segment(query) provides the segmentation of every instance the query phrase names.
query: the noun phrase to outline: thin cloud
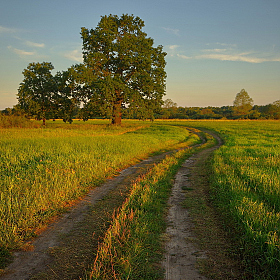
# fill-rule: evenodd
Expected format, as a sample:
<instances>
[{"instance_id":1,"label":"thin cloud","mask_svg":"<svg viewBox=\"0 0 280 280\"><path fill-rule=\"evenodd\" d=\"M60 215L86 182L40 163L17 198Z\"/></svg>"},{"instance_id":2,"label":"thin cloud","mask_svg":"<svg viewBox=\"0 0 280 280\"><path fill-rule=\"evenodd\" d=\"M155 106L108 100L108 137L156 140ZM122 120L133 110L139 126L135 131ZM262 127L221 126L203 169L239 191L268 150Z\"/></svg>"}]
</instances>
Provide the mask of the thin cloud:
<instances>
[{"instance_id":1,"label":"thin cloud","mask_svg":"<svg viewBox=\"0 0 280 280\"><path fill-rule=\"evenodd\" d=\"M238 62L236 61L243 62L252 63L275 62L279 62L280 60L280 55L276 56L272 54L265 54L263 53L259 54L255 52L239 52L234 48L233 47L234 45L225 44L219 43L219 45L230 46L232 46L230 48L226 48L220 49L221 48L207 49L201 50L202 54L195 55L191 56L181 55L183 54L177 54L176 56L182 59L190 60L191 59L207 59L223 61L229 61Z\"/></svg>"},{"instance_id":2,"label":"thin cloud","mask_svg":"<svg viewBox=\"0 0 280 280\"><path fill-rule=\"evenodd\" d=\"M22 44L23 44L30 47L43 48L45 47L45 44L43 43L39 43L27 40L24 39L18 36L14 36L12 37L20 41L21 43Z\"/></svg>"},{"instance_id":3,"label":"thin cloud","mask_svg":"<svg viewBox=\"0 0 280 280\"><path fill-rule=\"evenodd\" d=\"M176 56L176 50L181 46L177 45L170 45L166 46L167 48L168 55L172 56L170 57Z\"/></svg>"},{"instance_id":4,"label":"thin cloud","mask_svg":"<svg viewBox=\"0 0 280 280\"><path fill-rule=\"evenodd\" d=\"M175 29L163 27L163 29L169 33L173 34L177 36L179 36L179 30L177 29Z\"/></svg>"},{"instance_id":5,"label":"thin cloud","mask_svg":"<svg viewBox=\"0 0 280 280\"><path fill-rule=\"evenodd\" d=\"M3 33L15 33L19 30L13 28L9 28L1 26L0 27L0 34Z\"/></svg>"},{"instance_id":6,"label":"thin cloud","mask_svg":"<svg viewBox=\"0 0 280 280\"><path fill-rule=\"evenodd\" d=\"M185 55L179 54L177 54L177 57L184 59L188 59L186 60L192 59L192 57L189 57Z\"/></svg>"},{"instance_id":7,"label":"thin cloud","mask_svg":"<svg viewBox=\"0 0 280 280\"><path fill-rule=\"evenodd\" d=\"M167 47L171 50L174 50L178 48L180 46L178 45L171 45Z\"/></svg>"},{"instance_id":8,"label":"thin cloud","mask_svg":"<svg viewBox=\"0 0 280 280\"><path fill-rule=\"evenodd\" d=\"M238 46L236 44L224 43L217 42L215 43L208 43L205 45L209 46L213 45L211 46L216 45L214 46L218 45L216 46L228 47L235 48Z\"/></svg>"},{"instance_id":9,"label":"thin cloud","mask_svg":"<svg viewBox=\"0 0 280 280\"><path fill-rule=\"evenodd\" d=\"M30 41L25 41L25 44L29 46L41 48L44 48L45 46L45 44L43 43L38 43Z\"/></svg>"},{"instance_id":10,"label":"thin cloud","mask_svg":"<svg viewBox=\"0 0 280 280\"><path fill-rule=\"evenodd\" d=\"M206 49L202 51L207 52L211 52L218 53L227 51L227 49Z\"/></svg>"},{"instance_id":11,"label":"thin cloud","mask_svg":"<svg viewBox=\"0 0 280 280\"><path fill-rule=\"evenodd\" d=\"M83 58L82 54L80 50L75 50L68 52L63 56L72 61L81 62L79 63L83 62Z\"/></svg>"},{"instance_id":12,"label":"thin cloud","mask_svg":"<svg viewBox=\"0 0 280 280\"><path fill-rule=\"evenodd\" d=\"M257 52L244 52L240 53L233 49L234 48L231 48L227 49L210 49L202 50L207 53L193 57L196 59L210 59L224 61L236 61L252 63L260 63L272 61L279 61L279 58L272 57L272 56L268 57L264 54L260 54L259 56L256 56Z\"/></svg>"},{"instance_id":13,"label":"thin cloud","mask_svg":"<svg viewBox=\"0 0 280 280\"><path fill-rule=\"evenodd\" d=\"M264 59L255 57L249 57L242 54L221 54L213 53L211 54L207 54L196 56L195 59L210 59L224 61L236 61L254 63L261 63L267 60Z\"/></svg>"},{"instance_id":14,"label":"thin cloud","mask_svg":"<svg viewBox=\"0 0 280 280\"><path fill-rule=\"evenodd\" d=\"M30 52L23 50L15 48L11 47L13 46L8 46L8 50L9 49L15 53L21 56L32 56L36 54L35 52Z\"/></svg>"}]
</instances>

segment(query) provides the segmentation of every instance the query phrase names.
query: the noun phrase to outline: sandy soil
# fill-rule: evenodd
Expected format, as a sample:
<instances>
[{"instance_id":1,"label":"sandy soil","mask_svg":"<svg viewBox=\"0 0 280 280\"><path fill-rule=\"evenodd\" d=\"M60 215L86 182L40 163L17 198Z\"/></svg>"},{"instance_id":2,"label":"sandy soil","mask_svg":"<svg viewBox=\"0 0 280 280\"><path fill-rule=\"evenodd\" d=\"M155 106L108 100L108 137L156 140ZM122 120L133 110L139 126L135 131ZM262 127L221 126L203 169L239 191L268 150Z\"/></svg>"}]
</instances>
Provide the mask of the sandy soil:
<instances>
[{"instance_id":1,"label":"sandy soil","mask_svg":"<svg viewBox=\"0 0 280 280\"><path fill-rule=\"evenodd\" d=\"M195 177L192 175L192 183L190 179L192 171L198 160L205 161L210 154L222 144L221 139L211 133L218 141L219 145L204 150L186 160L176 175L174 184L171 195L168 202L170 208L168 213L167 220L166 238L164 259L162 265L165 271L165 279L170 280L191 280L202 279L206 280L207 278L201 275L197 267L198 260L202 258L206 258L206 253L197 249L195 241L196 237L192 230L193 226L189 216L188 210L181 205L185 198L185 194L183 189L190 188L190 189L195 187Z\"/></svg>"}]
</instances>

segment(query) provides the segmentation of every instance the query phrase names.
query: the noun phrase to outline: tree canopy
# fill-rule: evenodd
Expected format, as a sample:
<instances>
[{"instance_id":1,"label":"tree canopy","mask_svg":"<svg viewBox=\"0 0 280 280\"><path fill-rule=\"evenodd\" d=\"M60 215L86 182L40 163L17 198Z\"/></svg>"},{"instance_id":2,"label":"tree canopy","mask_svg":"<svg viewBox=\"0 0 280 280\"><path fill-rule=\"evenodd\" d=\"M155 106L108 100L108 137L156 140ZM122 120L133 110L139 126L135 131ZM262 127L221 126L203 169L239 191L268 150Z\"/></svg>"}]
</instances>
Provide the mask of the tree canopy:
<instances>
[{"instance_id":1,"label":"tree canopy","mask_svg":"<svg viewBox=\"0 0 280 280\"><path fill-rule=\"evenodd\" d=\"M238 92L233 103L234 107L234 111L237 116L246 116L253 107L253 100L249 95L247 91L244 90L246 89L242 89L239 93Z\"/></svg>"},{"instance_id":2,"label":"tree canopy","mask_svg":"<svg viewBox=\"0 0 280 280\"><path fill-rule=\"evenodd\" d=\"M55 118L62 118L64 122L69 122L71 123L75 113L77 112L79 104L79 95L72 69L71 68L66 71L58 72L53 76L51 72L54 68L51 62L44 62L40 63L30 63L24 71L23 70L24 79L18 90L18 104L19 108L29 115L41 120L42 119L44 125L46 119Z\"/></svg>"},{"instance_id":3,"label":"tree canopy","mask_svg":"<svg viewBox=\"0 0 280 280\"><path fill-rule=\"evenodd\" d=\"M18 89L18 104L14 110L18 113L23 111L29 115L44 121L50 118L60 118L71 123L73 118L77 117L86 120L90 118L103 117L111 118L113 124L121 124L122 117L143 119L166 118L175 118L214 119L225 118L230 119L245 118L256 119L263 118L280 119L280 100L264 106L253 106L253 100L244 88L237 94L232 106L198 108L200 107L177 107L177 104L170 99L162 100L165 93L166 74L165 69L165 53L161 45L154 47L154 40L143 31L144 21L133 15L124 14L120 16L114 15L103 16L95 29L81 28L81 35L83 42L83 63L74 65L65 71L59 72L53 76L51 72L54 68L51 62L30 63L23 72L24 78ZM4 115L11 112L3 110Z\"/></svg>"},{"instance_id":4,"label":"tree canopy","mask_svg":"<svg viewBox=\"0 0 280 280\"><path fill-rule=\"evenodd\" d=\"M152 114L156 109L160 109L162 102L162 98L165 93L165 86L166 74L164 69L166 64L165 59L166 54L163 50L163 46L153 47L154 40L147 37L146 33L141 30L144 26L144 22L138 17L126 14L119 17L116 15L103 16L95 29L82 28L81 33L83 41L83 49L84 67L80 68L83 78L79 81L83 86L83 96L86 97L85 104L85 108L89 107L98 109L100 114L108 116L112 118L112 124L120 124L122 116L122 108L126 108L133 112L139 113L143 117L152 118Z\"/></svg>"},{"instance_id":5,"label":"tree canopy","mask_svg":"<svg viewBox=\"0 0 280 280\"><path fill-rule=\"evenodd\" d=\"M57 94L56 82L51 72L54 68L51 62L44 62L42 63L30 63L27 68L23 70L24 79L19 88L18 93L18 98L19 106L27 113L34 116L38 119L42 119L44 125L49 113L53 110L55 106L55 102Z\"/></svg>"}]
</instances>

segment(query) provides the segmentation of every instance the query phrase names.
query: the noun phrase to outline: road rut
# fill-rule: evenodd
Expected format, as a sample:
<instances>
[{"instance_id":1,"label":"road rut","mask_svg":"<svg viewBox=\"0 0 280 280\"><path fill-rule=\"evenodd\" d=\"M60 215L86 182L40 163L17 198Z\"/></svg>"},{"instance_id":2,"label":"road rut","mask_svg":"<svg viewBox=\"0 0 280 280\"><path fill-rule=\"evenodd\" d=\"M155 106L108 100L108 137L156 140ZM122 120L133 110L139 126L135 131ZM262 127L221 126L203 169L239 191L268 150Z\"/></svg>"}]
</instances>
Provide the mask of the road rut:
<instances>
[{"instance_id":1,"label":"road rut","mask_svg":"<svg viewBox=\"0 0 280 280\"><path fill-rule=\"evenodd\" d=\"M54 275L58 272L53 271L52 267L54 264L55 260L51 251L62 244L61 236L69 233L79 227L79 225L85 218L88 212L111 191L119 185L131 185L136 178L140 175L143 174L156 163L162 160L168 154L173 153L170 151L154 156L150 157L133 166L130 167L120 172L118 176L108 180L103 184L90 191L88 195L67 213L58 219L53 223L35 239L32 241L31 246L32 250L28 251L21 251L13 253L14 260L4 271L3 275L0 278L2 280L14 280L43 279L78 279L78 276L69 276L66 271L59 276ZM48 276L36 276L43 272ZM101 221L104 217L100 217ZM99 239L98 235L95 239ZM84 267L83 263L80 267ZM88 238L92 238L90 235Z\"/></svg>"},{"instance_id":2,"label":"road rut","mask_svg":"<svg viewBox=\"0 0 280 280\"><path fill-rule=\"evenodd\" d=\"M217 139L218 143L216 146L205 149L187 159L183 164L176 175L171 195L168 202L169 206L169 210L167 218L167 224L166 235L167 241L165 244L165 253L162 265L165 271L165 280L206 280L207 278L201 275L197 267L197 261L202 258L206 258L205 252L199 250L194 242L196 238L192 230L193 226L188 210L182 206L182 204L185 198L185 194L184 190L195 188L195 182L190 182L190 177L193 169L199 160L206 161L209 155L216 149L222 145L221 139L216 135L208 131L207 132Z\"/></svg>"}]
</instances>

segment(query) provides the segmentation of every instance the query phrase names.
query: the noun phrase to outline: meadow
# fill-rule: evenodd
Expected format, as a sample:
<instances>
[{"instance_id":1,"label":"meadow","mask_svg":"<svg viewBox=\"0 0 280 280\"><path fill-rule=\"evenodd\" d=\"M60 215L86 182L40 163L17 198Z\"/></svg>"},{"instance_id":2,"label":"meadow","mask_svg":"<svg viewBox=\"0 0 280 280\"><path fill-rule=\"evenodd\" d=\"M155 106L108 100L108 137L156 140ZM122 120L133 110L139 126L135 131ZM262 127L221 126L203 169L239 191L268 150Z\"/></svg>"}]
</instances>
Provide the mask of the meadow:
<instances>
[{"instance_id":1,"label":"meadow","mask_svg":"<svg viewBox=\"0 0 280 280\"><path fill-rule=\"evenodd\" d=\"M84 280L103 279L163 279L164 272L158 265L162 258L162 243L165 238L166 219L165 221L166 210L168 206L167 201L170 195L174 177L182 163L190 156L205 148L215 145L215 139L210 135L206 134L202 134L206 141L205 143L198 146L190 146L185 149L180 149L172 154L165 157L161 162L157 164L144 176L139 177L132 186L130 194L115 215L112 223L105 235L104 240L100 243L95 260L90 270Z\"/></svg>"},{"instance_id":2,"label":"meadow","mask_svg":"<svg viewBox=\"0 0 280 280\"><path fill-rule=\"evenodd\" d=\"M2 251L20 248L24 247L24 241L36 235L40 230L51 218L67 209L73 202L87 193L89 189L93 188L103 182L106 178L114 176L122 169L146 157L151 153L170 148L176 145L181 145L188 140L196 142L196 138L189 139L189 132L185 129L169 126L153 126L149 123L139 122L129 123L121 127L114 127L107 125L108 121L89 122L85 123L81 122L70 125L57 121L49 121L46 128L20 128L1 129L0 134L0 224L0 245Z\"/></svg>"},{"instance_id":3,"label":"meadow","mask_svg":"<svg viewBox=\"0 0 280 280\"><path fill-rule=\"evenodd\" d=\"M243 261L249 274L253 275L254 279L278 279L280 272L280 150L280 121L192 121L190 122L184 122L186 126L215 130L223 139L225 143L220 149L215 152L212 162L211 191L213 197L213 201L224 219L226 228L233 233L239 244L239 251L243 257Z\"/></svg>"},{"instance_id":4,"label":"meadow","mask_svg":"<svg viewBox=\"0 0 280 280\"><path fill-rule=\"evenodd\" d=\"M211 200L220 215L225 227L235 238L246 270L255 279L278 279L280 271L280 198L280 121L158 121L153 122L125 121L122 127L114 127L107 125L108 121L100 121L76 122L70 125L59 122L48 122L47 128L2 129L0 137L1 149L0 175L1 179L0 191L0 247L7 250L23 247L23 241L34 235L50 218L66 209L74 201L109 177L115 175L119 170L140 160L153 153L197 143L198 140L183 127L204 128L215 131L224 139L224 145L215 152L209 167ZM165 189L159 190L165 183L152 174L134 186L130 196L120 210L108 232L108 237L101 246L93 270L89 275L90 279L101 279L102 270L106 269L101 264L106 265L106 251L114 238L112 230L116 236L123 220L125 225L133 223L133 229L141 240L141 228L134 228L135 224L140 224L141 216L133 218L143 210L137 208L129 209L128 205L144 207L144 213L147 209L145 202L156 201L154 194L162 195L164 200L168 195ZM142 259L140 248L146 247L137 241L132 247ZM124 275L131 275L134 266L132 261L130 266L123 266ZM172 170L172 165L178 165L179 161L163 167L166 174L168 169ZM152 219L148 221L144 219L145 227L158 219ZM159 216L163 208L151 210ZM143 197L133 195L138 192L143 193ZM116 267L120 266L119 261L122 257L116 261ZM160 220L158 227L164 228ZM168 176L174 175L174 170ZM137 265L139 260L133 260ZM178 158L186 156L181 154ZM154 202L153 207L158 207Z\"/></svg>"}]
</instances>

